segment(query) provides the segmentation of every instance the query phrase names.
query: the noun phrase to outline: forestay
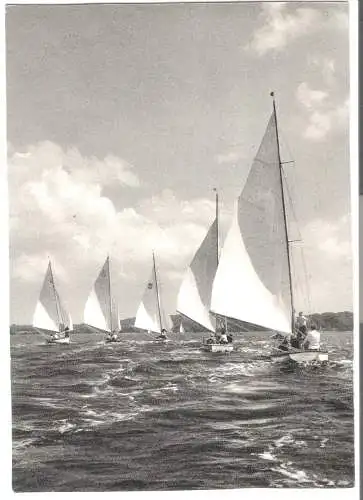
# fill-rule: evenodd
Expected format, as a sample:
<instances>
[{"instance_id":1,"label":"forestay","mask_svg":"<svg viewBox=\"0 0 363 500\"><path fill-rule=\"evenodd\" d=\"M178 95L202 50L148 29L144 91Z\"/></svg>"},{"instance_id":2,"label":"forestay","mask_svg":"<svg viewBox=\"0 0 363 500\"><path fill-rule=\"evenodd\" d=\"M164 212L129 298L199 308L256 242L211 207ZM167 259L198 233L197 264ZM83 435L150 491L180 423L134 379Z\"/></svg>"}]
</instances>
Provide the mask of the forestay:
<instances>
[{"instance_id":1,"label":"forestay","mask_svg":"<svg viewBox=\"0 0 363 500\"><path fill-rule=\"evenodd\" d=\"M216 273L218 262L218 248L217 244L218 232L217 218L211 226L207 234L196 253L187 271L180 288L177 301L177 311L187 317L211 331L215 331L216 325L214 316L210 314L211 304L212 285Z\"/></svg>"},{"instance_id":2,"label":"forestay","mask_svg":"<svg viewBox=\"0 0 363 500\"><path fill-rule=\"evenodd\" d=\"M70 315L63 306L55 286L54 279L50 261L49 263L44 280L33 318L33 327L56 332L62 331L67 326L71 331L73 327Z\"/></svg>"},{"instance_id":3,"label":"forestay","mask_svg":"<svg viewBox=\"0 0 363 500\"><path fill-rule=\"evenodd\" d=\"M89 325L105 331L112 331L113 323L112 319L111 296L110 269L109 262L109 258L108 256L92 288L85 306L84 315L84 322Z\"/></svg>"},{"instance_id":4,"label":"forestay","mask_svg":"<svg viewBox=\"0 0 363 500\"><path fill-rule=\"evenodd\" d=\"M275 112L270 119L258 152L253 162L243 190L236 204L234 218L223 248L213 286L211 310L215 313L286 333L291 333L292 304L288 263L286 233L278 142Z\"/></svg>"}]
</instances>

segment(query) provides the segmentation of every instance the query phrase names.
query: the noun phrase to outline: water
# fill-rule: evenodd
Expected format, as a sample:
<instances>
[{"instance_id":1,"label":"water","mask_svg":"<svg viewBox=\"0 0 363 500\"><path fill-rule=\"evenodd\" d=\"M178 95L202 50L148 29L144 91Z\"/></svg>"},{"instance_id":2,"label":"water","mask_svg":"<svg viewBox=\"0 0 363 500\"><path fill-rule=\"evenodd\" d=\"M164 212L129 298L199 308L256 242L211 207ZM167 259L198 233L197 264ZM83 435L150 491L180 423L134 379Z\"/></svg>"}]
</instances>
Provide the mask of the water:
<instances>
[{"instance_id":1,"label":"water","mask_svg":"<svg viewBox=\"0 0 363 500\"><path fill-rule=\"evenodd\" d=\"M41 335L17 334L11 336L13 427L13 489L18 492L39 491L97 491L203 489L258 487L351 487L354 483L352 360L353 352L352 333L324 333L322 338L329 350L330 360L326 367L299 368L269 361L265 356L269 353L271 341L266 334L250 333L237 336L236 351L229 355L205 353L199 350L199 335L174 334L173 341L166 344L154 344L143 334L125 334L124 344L104 345L100 334L77 334L70 346L45 345Z\"/></svg>"}]
</instances>

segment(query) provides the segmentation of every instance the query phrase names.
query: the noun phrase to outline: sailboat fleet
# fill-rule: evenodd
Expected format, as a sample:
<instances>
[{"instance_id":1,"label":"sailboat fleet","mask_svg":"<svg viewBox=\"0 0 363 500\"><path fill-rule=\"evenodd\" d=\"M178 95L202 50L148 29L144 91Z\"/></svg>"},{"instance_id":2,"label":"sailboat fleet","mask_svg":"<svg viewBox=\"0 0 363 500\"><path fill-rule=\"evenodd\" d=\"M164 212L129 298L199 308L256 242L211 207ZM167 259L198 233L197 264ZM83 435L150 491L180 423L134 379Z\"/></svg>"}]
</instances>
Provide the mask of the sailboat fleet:
<instances>
[{"instance_id":1,"label":"sailboat fleet","mask_svg":"<svg viewBox=\"0 0 363 500\"><path fill-rule=\"evenodd\" d=\"M219 252L218 193L216 193L216 215L204 239L195 254L182 280L177 299L177 312L183 317L201 326L210 333L210 338L202 338L201 346L204 350L212 352L231 352L233 348L232 336L228 331L228 318L256 325L279 334L285 341L276 347L272 359L289 359L297 362L328 361L328 353L317 348L307 349L290 341L296 334L293 285L283 177L275 101L273 97L273 110L259 148L251 166L246 182L235 204L233 219L222 249ZM110 273L110 260L108 256L90 292L84 311L84 323L106 333L106 342L119 342L120 323L117 306L112 296ZM51 332L48 343L69 343L72 326L71 318L62 305L55 285L50 261L34 315L33 327ZM162 342L167 341L168 323L162 311L160 287L154 252L152 258L152 270L137 311L134 326ZM184 326L181 320L180 333L184 332Z\"/></svg>"}]
</instances>

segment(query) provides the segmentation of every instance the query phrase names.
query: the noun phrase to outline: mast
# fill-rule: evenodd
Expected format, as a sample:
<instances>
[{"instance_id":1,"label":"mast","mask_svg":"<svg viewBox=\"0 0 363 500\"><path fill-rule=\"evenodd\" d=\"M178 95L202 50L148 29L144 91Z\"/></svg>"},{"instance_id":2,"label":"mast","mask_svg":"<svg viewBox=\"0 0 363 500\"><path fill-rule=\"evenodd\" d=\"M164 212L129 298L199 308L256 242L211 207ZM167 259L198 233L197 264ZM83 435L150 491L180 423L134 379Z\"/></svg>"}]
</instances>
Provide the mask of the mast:
<instances>
[{"instance_id":1,"label":"mast","mask_svg":"<svg viewBox=\"0 0 363 500\"><path fill-rule=\"evenodd\" d=\"M216 194L216 242L217 262L217 268L219 264L219 199L218 192L216 188L213 188ZM227 320L226 316L224 316L224 321L226 332L228 328ZM217 321L218 315L216 315L216 328L217 326Z\"/></svg>"},{"instance_id":2,"label":"mast","mask_svg":"<svg viewBox=\"0 0 363 500\"><path fill-rule=\"evenodd\" d=\"M112 309L111 290L110 269L109 256L108 255L106 260L107 262L108 281L109 300L109 304L110 322L110 330L112 334Z\"/></svg>"},{"instance_id":3,"label":"mast","mask_svg":"<svg viewBox=\"0 0 363 500\"><path fill-rule=\"evenodd\" d=\"M156 293L157 302L158 310L159 322L160 326L160 330L162 330L162 323L160 305L160 301L159 294L157 277L156 270L155 257L154 252L152 253L153 257L153 265L155 281Z\"/></svg>"},{"instance_id":4,"label":"mast","mask_svg":"<svg viewBox=\"0 0 363 500\"><path fill-rule=\"evenodd\" d=\"M216 225L217 229L216 233L217 237L216 245L217 259L217 267L219 263L219 218L218 203L219 201L218 196L218 192L216 188L213 188L213 192L214 190L216 194Z\"/></svg>"},{"instance_id":5,"label":"mast","mask_svg":"<svg viewBox=\"0 0 363 500\"><path fill-rule=\"evenodd\" d=\"M271 92L270 95L273 101L273 111L274 115L276 132L277 144L278 157L280 177L280 181L282 196L282 202L284 221L287 255L288 264L289 282L291 302L291 328L293 333L295 320L294 315L294 304L293 297L292 278L290 256L290 246L289 244L286 211L284 192L282 171L282 167L280 153L280 147L278 130L277 123L276 102L275 104L274 92Z\"/></svg>"},{"instance_id":6,"label":"mast","mask_svg":"<svg viewBox=\"0 0 363 500\"><path fill-rule=\"evenodd\" d=\"M50 279L52 286L53 292L55 299L57 313L58 319L58 329L61 323L64 327L65 325L64 320L61 314L59 305L58 300L58 296L55 287L54 278L51 265L51 261L49 260Z\"/></svg>"}]
</instances>

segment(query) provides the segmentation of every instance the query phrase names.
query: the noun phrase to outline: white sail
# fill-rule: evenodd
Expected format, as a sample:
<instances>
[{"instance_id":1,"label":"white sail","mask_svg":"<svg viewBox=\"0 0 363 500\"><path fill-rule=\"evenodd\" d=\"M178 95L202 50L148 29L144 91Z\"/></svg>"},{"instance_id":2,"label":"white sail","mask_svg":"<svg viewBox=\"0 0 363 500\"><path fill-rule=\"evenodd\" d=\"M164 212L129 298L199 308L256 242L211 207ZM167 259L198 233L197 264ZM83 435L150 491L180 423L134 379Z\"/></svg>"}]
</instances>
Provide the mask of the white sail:
<instances>
[{"instance_id":1,"label":"white sail","mask_svg":"<svg viewBox=\"0 0 363 500\"><path fill-rule=\"evenodd\" d=\"M55 286L51 265L50 261L48 266L40 294L33 317L33 327L56 332L63 331L66 326L71 330L73 329L73 325L70 314L65 309L61 302L60 298Z\"/></svg>"},{"instance_id":2,"label":"white sail","mask_svg":"<svg viewBox=\"0 0 363 500\"><path fill-rule=\"evenodd\" d=\"M218 269L213 284L211 310L215 313L283 332L291 333L292 308L284 210L282 198L283 194L280 173L280 164L275 113L273 113L241 194L236 205L234 218L221 253Z\"/></svg>"},{"instance_id":3,"label":"white sail","mask_svg":"<svg viewBox=\"0 0 363 500\"><path fill-rule=\"evenodd\" d=\"M207 234L196 253L187 271L180 288L177 301L177 311L190 319L203 326L210 331L215 331L216 325L214 316L210 315L212 286L217 268L218 262L217 234L218 228L216 219L211 226Z\"/></svg>"},{"instance_id":4,"label":"white sail","mask_svg":"<svg viewBox=\"0 0 363 500\"><path fill-rule=\"evenodd\" d=\"M116 332L121 331L121 326L120 319L119 308L117 303L113 298L112 300L112 322L113 330L118 331Z\"/></svg>"},{"instance_id":5,"label":"white sail","mask_svg":"<svg viewBox=\"0 0 363 500\"><path fill-rule=\"evenodd\" d=\"M182 320L179 327L179 333L183 333L181 334L185 333L185 331L184 326Z\"/></svg>"},{"instance_id":6,"label":"white sail","mask_svg":"<svg viewBox=\"0 0 363 500\"><path fill-rule=\"evenodd\" d=\"M108 256L92 288L86 303L84 314L84 322L89 325L102 330L110 332L113 326L112 321L111 301L110 290L110 280L109 257Z\"/></svg>"},{"instance_id":7,"label":"white sail","mask_svg":"<svg viewBox=\"0 0 363 500\"><path fill-rule=\"evenodd\" d=\"M157 285L155 265L153 265L152 273L146 287L136 315L134 327L151 332L161 333L160 308Z\"/></svg>"}]
</instances>

